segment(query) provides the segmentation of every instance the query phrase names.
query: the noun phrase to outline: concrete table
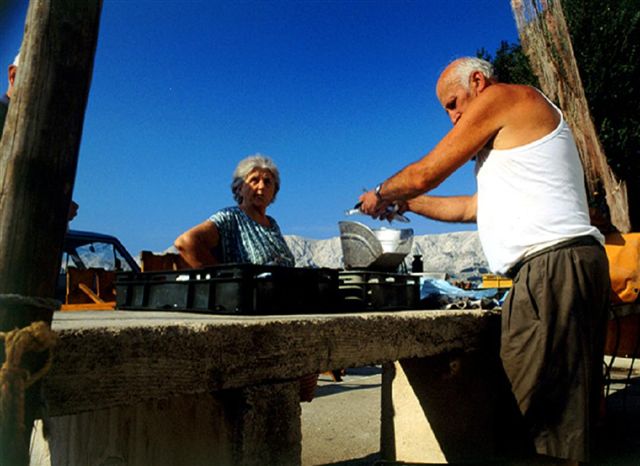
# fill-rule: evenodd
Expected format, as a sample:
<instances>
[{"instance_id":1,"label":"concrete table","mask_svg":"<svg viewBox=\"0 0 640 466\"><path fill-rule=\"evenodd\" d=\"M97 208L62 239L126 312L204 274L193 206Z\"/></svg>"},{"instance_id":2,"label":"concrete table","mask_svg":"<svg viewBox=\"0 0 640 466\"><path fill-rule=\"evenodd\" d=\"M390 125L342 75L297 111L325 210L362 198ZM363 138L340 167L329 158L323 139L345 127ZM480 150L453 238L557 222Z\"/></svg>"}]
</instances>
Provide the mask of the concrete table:
<instances>
[{"instance_id":1,"label":"concrete table","mask_svg":"<svg viewBox=\"0 0 640 466\"><path fill-rule=\"evenodd\" d=\"M340 314L272 316L223 316L187 313L137 311L57 312L52 325L59 335L53 368L45 379L43 388L52 427L49 439L50 460L36 450L31 464L73 465L78 464L179 465L299 465L301 452L299 376L332 369L387 363L386 392L383 385L382 448L388 458L397 457L399 423L394 413L393 384L398 372L393 362L413 358L426 358L432 385L442 390L444 380L454 385L468 354L496 354L499 316L484 310L416 311ZM441 397L442 406L456 399ZM475 366L482 366L484 359L475 357ZM467 393L453 393L458 397L469 398Z\"/></svg>"}]
</instances>

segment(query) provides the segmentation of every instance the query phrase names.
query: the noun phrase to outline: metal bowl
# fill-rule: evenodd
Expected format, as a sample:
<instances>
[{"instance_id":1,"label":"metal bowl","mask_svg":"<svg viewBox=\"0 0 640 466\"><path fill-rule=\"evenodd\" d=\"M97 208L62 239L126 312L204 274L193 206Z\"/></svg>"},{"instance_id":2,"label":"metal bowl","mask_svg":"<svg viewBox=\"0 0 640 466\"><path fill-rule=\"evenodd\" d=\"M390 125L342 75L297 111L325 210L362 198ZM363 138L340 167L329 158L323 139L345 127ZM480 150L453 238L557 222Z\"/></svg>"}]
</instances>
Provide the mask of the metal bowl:
<instances>
[{"instance_id":1,"label":"metal bowl","mask_svg":"<svg viewBox=\"0 0 640 466\"><path fill-rule=\"evenodd\" d=\"M367 269L383 271L395 271L404 260L411 250L413 239L413 229L396 229L388 228L372 229L365 225L358 222L348 221L340 221L339 226L344 265L346 269Z\"/></svg>"}]
</instances>

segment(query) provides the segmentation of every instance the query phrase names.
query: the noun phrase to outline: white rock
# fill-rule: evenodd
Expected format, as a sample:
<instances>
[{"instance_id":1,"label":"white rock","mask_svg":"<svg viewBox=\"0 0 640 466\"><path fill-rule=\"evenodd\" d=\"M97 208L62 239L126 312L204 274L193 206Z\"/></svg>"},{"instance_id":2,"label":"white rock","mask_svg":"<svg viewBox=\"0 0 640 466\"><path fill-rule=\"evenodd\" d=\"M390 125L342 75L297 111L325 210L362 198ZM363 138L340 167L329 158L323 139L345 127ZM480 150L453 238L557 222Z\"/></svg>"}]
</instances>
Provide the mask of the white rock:
<instances>
[{"instance_id":1,"label":"white rock","mask_svg":"<svg viewBox=\"0 0 640 466\"><path fill-rule=\"evenodd\" d=\"M480 280L481 273L488 273L488 266L480 244L477 232L473 231L460 232L432 235L415 236L411 254L407 256L406 263L409 268L414 254L422 255L425 272L433 272L446 273L453 278L475 281ZM296 259L296 267L320 267L339 268L343 267L341 246L339 237L322 240L312 239L290 235L285 238Z\"/></svg>"}]
</instances>

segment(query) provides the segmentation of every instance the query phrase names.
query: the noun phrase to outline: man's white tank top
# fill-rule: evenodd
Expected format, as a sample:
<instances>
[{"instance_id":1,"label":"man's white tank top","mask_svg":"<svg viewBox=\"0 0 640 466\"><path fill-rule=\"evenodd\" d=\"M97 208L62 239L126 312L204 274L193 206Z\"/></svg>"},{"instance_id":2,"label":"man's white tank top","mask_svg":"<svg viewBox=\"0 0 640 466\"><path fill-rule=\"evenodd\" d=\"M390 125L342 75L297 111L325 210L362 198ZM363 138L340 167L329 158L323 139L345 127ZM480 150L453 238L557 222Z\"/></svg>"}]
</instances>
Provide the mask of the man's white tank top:
<instances>
[{"instance_id":1,"label":"man's white tank top","mask_svg":"<svg viewBox=\"0 0 640 466\"><path fill-rule=\"evenodd\" d=\"M560 123L551 133L531 143L507 150L484 149L477 155L476 172L478 186L477 209L477 225L482 246L490 267L495 273L504 273L524 257L546 247L570 238L591 235L604 244L604 238L597 228L590 224L582 166L572 134L559 109L553 105L560 116Z\"/></svg>"}]
</instances>

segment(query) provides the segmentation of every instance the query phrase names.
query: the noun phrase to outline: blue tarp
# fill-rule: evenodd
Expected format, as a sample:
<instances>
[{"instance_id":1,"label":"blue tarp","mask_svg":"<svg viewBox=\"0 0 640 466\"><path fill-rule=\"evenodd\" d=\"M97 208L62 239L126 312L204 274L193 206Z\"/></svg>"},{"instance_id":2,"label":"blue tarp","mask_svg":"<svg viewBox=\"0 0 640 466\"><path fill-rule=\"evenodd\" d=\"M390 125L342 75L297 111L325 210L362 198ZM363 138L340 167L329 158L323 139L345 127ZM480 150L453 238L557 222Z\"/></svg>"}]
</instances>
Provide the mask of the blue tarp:
<instances>
[{"instance_id":1,"label":"blue tarp","mask_svg":"<svg viewBox=\"0 0 640 466\"><path fill-rule=\"evenodd\" d=\"M420 296L422 304L427 308L440 309L454 309L475 308L492 309L501 305L504 296L500 296L500 290L496 288L482 289L473 289L467 290L457 287L445 280L425 277L421 277L420 282Z\"/></svg>"},{"instance_id":2,"label":"blue tarp","mask_svg":"<svg viewBox=\"0 0 640 466\"><path fill-rule=\"evenodd\" d=\"M452 297L475 299L491 298L496 296L498 292L497 288L483 289L479 289L465 290L455 286L445 280L428 278L421 278L421 292L420 297L423 299L435 295L444 295Z\"/></svg>"}]
</instances>

